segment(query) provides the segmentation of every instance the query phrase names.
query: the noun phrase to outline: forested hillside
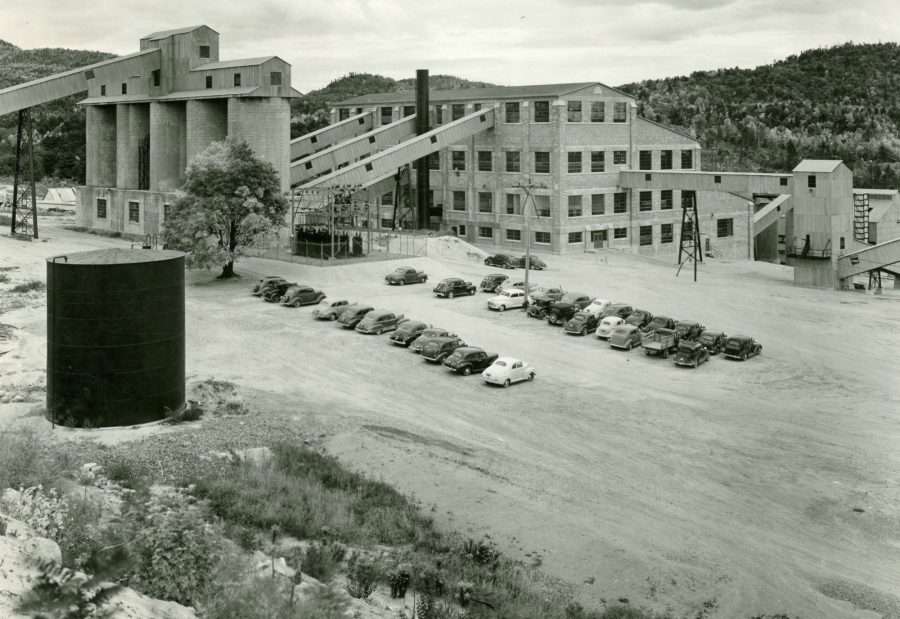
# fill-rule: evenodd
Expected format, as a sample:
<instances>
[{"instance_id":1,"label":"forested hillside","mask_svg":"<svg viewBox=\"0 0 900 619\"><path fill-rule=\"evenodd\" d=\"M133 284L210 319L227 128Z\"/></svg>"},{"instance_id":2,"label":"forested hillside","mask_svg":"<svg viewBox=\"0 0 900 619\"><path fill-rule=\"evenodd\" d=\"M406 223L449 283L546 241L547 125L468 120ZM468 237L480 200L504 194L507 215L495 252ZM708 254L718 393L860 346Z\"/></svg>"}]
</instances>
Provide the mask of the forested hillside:
<instances>
[{"instance_id":1,"label":"forested hillside","mask_svg":"<svg viewBox=\"0 0 900 619\"><path fill-rule=\"evenodd\" d=\"M836 47L806 51L773 64L747 70L733 69L694 73L689 76L654 80L620 86L626 91L638 97L641 115L662 122L686 128L697 136L704 147L703 167L709 169L767 171L791 170L802 157L833 158L842 159L854 170L856 186L890 188L900 188L900 46L894 43L857 45L850 43Z\"/></svg>"},{"instance_id":2,"label":"forested hillside","mask_svg":"<svg viewBox=\"0 0 900 619\"><path fill-rule=\"evenodd\" d=\"M36 172L39 177L50 176L82 183L84 179L84 160L85 138L84 113L75 103L84 96L66 98L40 106L35 117L35 131L38 145L35 151ZM98 62L114 56L103 52L73 50L55 48L24 50L0 39L0 89L70 69ZM12 175L14 170L17 114L0 117L0 176Z\"/></svg>"}]
</instances>

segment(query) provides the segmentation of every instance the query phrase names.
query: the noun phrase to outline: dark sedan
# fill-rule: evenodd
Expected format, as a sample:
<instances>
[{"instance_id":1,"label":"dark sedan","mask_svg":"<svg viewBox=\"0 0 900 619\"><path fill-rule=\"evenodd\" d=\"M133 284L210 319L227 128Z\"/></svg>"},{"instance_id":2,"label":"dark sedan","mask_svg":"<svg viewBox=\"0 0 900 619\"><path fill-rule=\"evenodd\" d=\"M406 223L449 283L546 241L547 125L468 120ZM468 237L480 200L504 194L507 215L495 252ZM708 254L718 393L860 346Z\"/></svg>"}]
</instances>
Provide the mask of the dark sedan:
<instances>
[{"instance_id":1,"label":"dark sedan","mask_svg":"<svg viewBox=\"0 0 900 619\"><path fill-rule=\"evenodd\" d=\"M457 349L466 345L460 338L454 336L452 337L441 337L430 339L423 347L421 353L422 357L427 361L434 363L441 363Z\"/></svg>"},{"instance_id":2,"label":"dark sedan","mask_svg":"<svg viewBox=\"0 0 900 619\"><path fill-rule=\"evenodd\" d=\"M305 305L309 305L316 304L323 300L326 296L324 292L316 290L308 286L296 285L288 288L285 292L281 300L281 305L288 307L299 307Z\"/></svg>"},{"instance_id":3,"label":"dark sedan","mask_svg":"<svg viewBox=\"0 0 900 619\"><path fill-rule=\"evenodd\" d=\"M696 368L701 364L709 360L710 354L707 348L698 342L694 341L683 341L679 343L674 360L675 365Z\"/></svg>"},{"instance_id":4,"label":"dark sedan","mask_svg":"<svg viewBox=\"0 0 900 619\"><path fill-rule=\"evenodd\" d=\"M563 325L577 313L591 303L591 296L582 293L570 292L563 295L559 301L554 303L549 306L547 314L547 320L550 325Z\"/></svg>"},{"instance_id":5,"label":"dark sedan","mask_svg":"<svg viewBox=\"0 0 900 619\"><path fill-rule=\"evenodd\" d=\"M364 305L359 305L350 307L342 313L338 319L338 323L344 328L353 329L359 324L366 315L374 309L372 306Z\"/></svg>"},{"instance_id":6,"label":"dark sedan","mask_svg":"<svg viewBox=\"0 0 900 619\"><path fill-rule=\"evenodd\" d=\"M660 329L674 329L676 322L674 319L664 316L657 315L653 317L651 321L642 329L645 333L650 333Z\"/></svg>"},{"instance_id":7,"label":"dark sedan","mask_svg":"<svg viewBox=\"0 0 900 619\"><path fill-rule=\"evenodd\" d=\"M761 354L762 346L751 337L743 336L733 336L726 339L724 350L724 354L727 358L745 360L749 358Z\"/></svg>"},{"instance_id":8,"label":"dark sedan","mask_svg":"<svg viewBox=\"0 0 900 619\"><path fill-rule=\"evenodd\" d=\"M604 310L600 316L601 319L611 316L618 316L624 320L634 311L631 305L617 303L611 305Z\"/></svg>"},{"instance_id":9,"label":"dark sedan","mask_svg":"<svg viewBox=\"0 0 900 619\"><path fill-rule=\"evenodd\" d=\"M504 254L495 254L484 258L484 265L489 266L510 269L516 268L516 259L511 256Z\"/></svg>"},{"instance_id":10,"label":"dark sedan","mask_svg":"<svg viewBox=\"0 0 900 619\"><path fill-rule=\"evenodd\" d=\"M481 282L479 288L485 292L497 292L502 285L510 278L504 274L490 274L485 276Z\"/></svg>"},{"instance_id":11,"label":"dark sedan","mask_svg":"<svg viewBox=\"0 0 900 619\"><path fill-rule=\"evenodd\" d=\"M723 351L728 336L725 333L706 330L702 332L697 341L706 347L711 355L715 355Z\"/></svg>"},{"instance_id":12,"label":"dark sedan","mask_svg":"<svg viewBox=\"0 0 900 619\"><path fill-rule=\"evenodd\" d=\"M286 280L279 276L267 276L260 279L254 286L251 292L252 296L262 296L269 285L280 282L285 282Z\"/></svg>"},{"instance_id":13,"label":"dark sedan","mask_svg":"<svg viewBox=\"0 0 900 619\"><path fill-rule=\"evenodd\" d=\"M298 286L296 282L290 282L282 281L280 282L275 282L271 283L264 288L263 298L266 302L275 303L280 301L288 289L294 286Z\"/></svg>"},{"instance_id":14,"label":"dark sedan","mask_svg":"<svg viewBox=\"0 0 900 619\"><path fill-rule=\"evenodd\" d=\"M653 319L653 314L645 310L635 309L625 320L625 324L633 325L643 330Z\"/></svg>"},{"instance_id":15,"label":"dark sedan","mask_svg":"<svg viewBox=\"0 0 900 619\"><path fill-rule=\"evenodd\" d=\"M594 332L599 324L599 316L589 312L582 311L575 314L565 325L565 332L571 334L584 336L589 332Z\"/></svg>"},{"instance_id":16,"label":"dark sedan","mask_svg":"<svg viewBox=\"0 0 900 619\"><path fill-rule=\"evenodd\" d=\"M468 295L474 295L476 291L476 287L472 283L457 277L442 279L433 289L436 296L453 299L455 296Z\"/></svg>"},{"instance_id":17,"label":"dark sedan","mask_svg":"<svg viewBox=\"0 0 900 619\"><path fill-rule=\"evenodd\" d=\"M543 270L547 268L546 263L541 259L533 255L529 257L529 270ZM525 255L516 259L514 263L516 267L525 268L525 261L526 263Z\"/></svg>"},{"instance_id":18,"label":"dark sedan","mask_svg":"<svg viewBox=\"0 0 900 619\"><path fill-rule=\"evenodd\" d=\"M444 329L439 328L429 327L422 332L419 336L408 348L413 352L419 354L428 342L434 339L444 337L456 337L456 335Z\"/></svg>"},{"instance_id":19,"label":"dark sedan","mask_svg":"<svg viewBox=\"0 0 900 619\"><path fill-rule=\"evenodd\" d=\"M444 360L443 364L457 373L467 376L474 372L480 372L491 366L498 357L497 353L487 353L483 349L475 347L458 347Z\"/></svg>"},{"instance_id":20,"label":"dark sedan","mask_svg":"<svg viewBox=\"0 0 900 619\"><path fill-rule=\"evenodd\" d=\"M430 326L425 323L420 321L407 321L400 324L397 328L391 335L389 339L390 343L399 346L408 346L420 336Z\"/></svg>"}]
</instances>

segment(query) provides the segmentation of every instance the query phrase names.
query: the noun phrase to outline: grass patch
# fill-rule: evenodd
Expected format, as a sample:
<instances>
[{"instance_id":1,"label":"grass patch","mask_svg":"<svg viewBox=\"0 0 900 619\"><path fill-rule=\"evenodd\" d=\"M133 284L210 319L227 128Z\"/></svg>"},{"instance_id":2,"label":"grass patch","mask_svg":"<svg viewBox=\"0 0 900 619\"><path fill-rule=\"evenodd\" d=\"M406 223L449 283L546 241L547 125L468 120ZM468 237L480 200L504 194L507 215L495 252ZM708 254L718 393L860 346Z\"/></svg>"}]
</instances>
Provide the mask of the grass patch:
<instances>
[{"instance_id":1,"label":"grass patch","mask_svg":"<svg viewBox=\"0 0 900 619\"><path fill-rule=\"evenodd\" d=\"M42 291L46 289L45 283L39 280L30 280L18 284L10 289L10 293L27 293L33 291Z\"/></svg>"},{"instance_id":2,"label":"grass patch","mask_svg":"<svg viewBox=\"0 0 900 619\"><path fill-rule=\"evenodd\" d=\"M11 280L10 279L8 275L4 273L0 273L0 283L7 283Z\"/></svg>"}]
</instances>

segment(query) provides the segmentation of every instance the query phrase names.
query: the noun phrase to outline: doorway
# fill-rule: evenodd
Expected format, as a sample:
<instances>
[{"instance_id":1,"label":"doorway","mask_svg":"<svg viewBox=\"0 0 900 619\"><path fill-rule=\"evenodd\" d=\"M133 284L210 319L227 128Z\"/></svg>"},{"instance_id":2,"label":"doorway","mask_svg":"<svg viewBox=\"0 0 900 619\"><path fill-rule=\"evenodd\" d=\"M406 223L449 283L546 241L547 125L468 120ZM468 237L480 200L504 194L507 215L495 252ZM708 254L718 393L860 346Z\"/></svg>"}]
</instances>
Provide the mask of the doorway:
<instances>
[{"instance_id":1,"label":"doorway","mask_svg":"<svg viewBox=\"0 0 900 619\"><path fill-rule=\"evenodd\" d=\"M605 229L601 230L595 230L591 231L591 240L592 244L595 249L601 249L607 246L608 236L608 230Z\"/></svg>"}]
</instances>

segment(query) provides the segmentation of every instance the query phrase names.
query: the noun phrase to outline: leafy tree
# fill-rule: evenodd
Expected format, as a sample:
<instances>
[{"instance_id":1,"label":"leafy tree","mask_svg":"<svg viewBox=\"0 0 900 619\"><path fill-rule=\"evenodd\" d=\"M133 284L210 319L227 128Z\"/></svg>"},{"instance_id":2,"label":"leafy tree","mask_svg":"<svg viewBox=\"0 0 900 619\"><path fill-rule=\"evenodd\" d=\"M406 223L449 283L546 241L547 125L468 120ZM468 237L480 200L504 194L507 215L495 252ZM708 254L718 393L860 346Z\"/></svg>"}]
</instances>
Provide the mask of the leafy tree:
<instances>
[{"instance_id":1,"label":"leafy tree","mask_svg":"<svg viewBox=\"0 0 900 619\"><path fill-rule=\"evenodd\" d=\"M219 278L235 277L234 263L244 247L251 246L264 235L282 226L288 209L288 203L281 194L278 174L271 164L257 158L248 144L230 138L225 141L213 143L190 162L181 194L166 219L162 237L168 247L188 252L188 267L222 268Z\"/></svg>"}]
</instances>

